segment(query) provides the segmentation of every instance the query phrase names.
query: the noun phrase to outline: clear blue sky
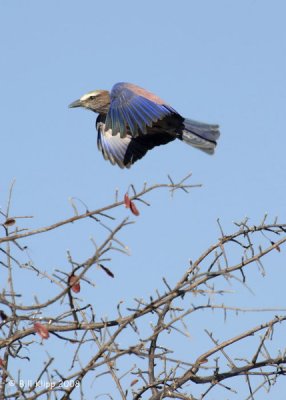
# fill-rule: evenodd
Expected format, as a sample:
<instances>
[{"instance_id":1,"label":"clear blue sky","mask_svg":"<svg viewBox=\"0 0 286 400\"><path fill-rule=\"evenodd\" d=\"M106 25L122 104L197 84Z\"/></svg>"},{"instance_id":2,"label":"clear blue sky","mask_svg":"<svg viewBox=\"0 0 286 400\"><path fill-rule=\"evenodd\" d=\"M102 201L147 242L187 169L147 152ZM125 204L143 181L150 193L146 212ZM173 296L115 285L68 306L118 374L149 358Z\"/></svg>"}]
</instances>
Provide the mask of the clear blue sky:
<instances>
[{"instance_id":1,"label":"clear blue sky","mask_svg":"<svg viewBox=\"0 0 286 400\"><path fill-rule=\"evenodd\" d=\"M219 216L226 231L232 230L232 222L248 216L254 224L260 222L266 211L272 220L276 215L285 223L285 188L286 36L285 25L286 5L285 1L241 0L236 2L227 0L136 1L90 1L52 0L48 2L11 0L0 4L1 64L0 129L1 133L0 184L0 205L4 206L9 185L12 179L17 178L12 211L18 215L34 215L33 221L23 222L22 227L34 228L49 224L73 214L67 199L72 196L80 198L92 209L112 201L117 187L122 195L131 182L139 189L146 180L149 184L166 181L168 173L177 180L192 170L192 183L203 183L202 189L194 189L190 195L179 193L173 198L163 191L147 195L153 207L147 208L140 205L141 217L120 236L131 249L131 258L116 254L110 266L117 276L114 282L95 270L94 306L104 315L114 316L114 305L120 298L130 305L134 296L147 298L158 287L162 287L161 276L166 276L172 282L179 278L189 259L194 259L219 236L216 220ZM133 82L158 94L186 117L221 125L221 136L215 156L210 157L179 142L156 148L129 170L121 170L104 161L96 146L95 115L89 112L68 109L68 104L86 92L95 89L109 89L118 81ZM83 261L93 250L89 237L103 237L96 224L78 223L57 232L22 242L30 246L30 257L51 273L55 267L68 268L65 251L70 248L77 261ZM268 259L267 276L264 280L257 273L249 283L255 290L256 297L242 290L229 302L246 306L285 306L284 288L274 296L272 288L282 288L285 259L283 253L278 257ZM269 399L281 399L280 391L274 389ZM271 316L259 314L258 321L266 321ZM235 332L239 330L240 322L234 319ZM104 299L107 288L113 294ZM190 341L190 351L198 343ZM124 217L124 211L115 214ZM280 382L280 390L286 387Z\"/></svg>"}]
</instances>

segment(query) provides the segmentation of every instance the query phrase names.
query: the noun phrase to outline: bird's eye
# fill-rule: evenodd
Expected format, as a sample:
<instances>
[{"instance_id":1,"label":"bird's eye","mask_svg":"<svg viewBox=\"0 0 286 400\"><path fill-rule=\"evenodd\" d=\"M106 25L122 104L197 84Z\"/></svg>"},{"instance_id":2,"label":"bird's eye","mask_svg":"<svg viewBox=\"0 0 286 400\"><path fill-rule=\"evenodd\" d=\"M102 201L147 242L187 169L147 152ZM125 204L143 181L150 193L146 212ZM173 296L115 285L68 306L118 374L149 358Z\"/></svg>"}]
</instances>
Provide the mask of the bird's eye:
<instances>
[{"instance_id":1,"label":"bird's eye","mask_svg":"<svg viewBox=\"0 0 286 400\"><path fill-rule=\"evenodd\" d=\"M91 96L90 95L89 100L95 100L96 96Z\"/></svg>"}]
</instances>

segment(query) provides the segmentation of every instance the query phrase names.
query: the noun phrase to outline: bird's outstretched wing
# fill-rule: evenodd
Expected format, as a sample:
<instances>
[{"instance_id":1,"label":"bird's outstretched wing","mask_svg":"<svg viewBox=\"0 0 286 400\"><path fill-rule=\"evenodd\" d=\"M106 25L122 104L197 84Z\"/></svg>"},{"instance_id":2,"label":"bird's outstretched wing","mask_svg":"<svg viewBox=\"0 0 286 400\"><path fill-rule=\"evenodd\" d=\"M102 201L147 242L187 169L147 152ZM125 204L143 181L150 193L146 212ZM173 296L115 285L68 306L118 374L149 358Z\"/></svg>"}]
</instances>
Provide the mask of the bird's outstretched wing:
<instances>
[{"instance_id":1,"label":"bird's outstretched wing","mask_svg":"<svg viewBox=\"0 0 286 400\"><path fill-rule=\"evenodd\" d=\"M110 95L111 99L110 108L107 114L105 124L105 131L111 131L113 136L119 133L121 138L126 137L128 130L133 138L147 133L147 127L151 127L154 123L168 115L177 113L172 107L164 103L164 101L157 96L133 84L120 82L114 85Z\"/></svg>"},{"instance_id":2,"label":"bird's outstretched wing","mask_svg":"<svg viewBox=\"0 0 286 400\"><path fill-rule=\"evenodd\" d=\"M110 161L113 165L117 164L121 168L129 168L135 162L143 157L148 151L155 147L169 142L175 139L175 137L160 131L160 129L154 133L132 137L129 130L124 138L120 138L120 133L115 134L110 129L106 132L105 115L99 115L96 122L96 127L98 131L97 145L100 151L102 152L104 159Z\"/></svg>"}]
</instances>

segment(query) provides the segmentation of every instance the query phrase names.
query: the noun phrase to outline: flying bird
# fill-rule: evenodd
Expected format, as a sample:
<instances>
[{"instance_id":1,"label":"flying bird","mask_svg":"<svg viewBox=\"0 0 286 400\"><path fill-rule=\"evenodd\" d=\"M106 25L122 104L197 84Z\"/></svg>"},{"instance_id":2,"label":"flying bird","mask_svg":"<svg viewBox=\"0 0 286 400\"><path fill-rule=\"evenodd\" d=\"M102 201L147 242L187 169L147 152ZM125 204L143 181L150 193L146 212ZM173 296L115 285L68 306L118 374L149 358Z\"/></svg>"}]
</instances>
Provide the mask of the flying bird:
<instances>
[{"instance_id":1,"label":"flying bird","mask_svg":"<svg viewBox=\"0 0 286 400\"><path fill-rule=\"evenodd\" d=\"M97 144L105 159L110 161L113 165L117 164L120 168L129 168L135 162L140 159L150 150L157 146L165 144L178 139L209 154L213 154L220 134L218 125L207 124L189 119L183 117L173 108L158 96L136 85L129 83L120 82L115 84L110 92L106 90L95 90L84 95L69 105L69 108L82 107L99 114L96 120L96 128L98 132Z\"/></svg>"}]
</instances>

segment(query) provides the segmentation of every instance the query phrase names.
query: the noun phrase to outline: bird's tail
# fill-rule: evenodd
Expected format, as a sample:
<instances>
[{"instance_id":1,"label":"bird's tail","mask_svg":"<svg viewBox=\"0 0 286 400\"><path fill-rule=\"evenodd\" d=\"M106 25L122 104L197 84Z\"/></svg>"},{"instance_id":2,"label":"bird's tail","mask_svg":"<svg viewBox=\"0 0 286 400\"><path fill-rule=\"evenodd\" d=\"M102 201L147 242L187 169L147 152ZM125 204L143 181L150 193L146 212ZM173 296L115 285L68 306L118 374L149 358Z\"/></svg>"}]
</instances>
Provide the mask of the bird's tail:
<instances>
[{"instance_id":1,"label":"bird's tail","mask_svg":"<svg viewBox=\"0 0 286 400\"><path fill-rule=\"evenodd\" d=\"M220 135L219 126L215 125L207 124L188 119L185 119L183 123L184 127L182 131L182 140L186 143L203 151L209 154L213 154L217 143L216 142Z\"/></svg>"}]
</instances>

